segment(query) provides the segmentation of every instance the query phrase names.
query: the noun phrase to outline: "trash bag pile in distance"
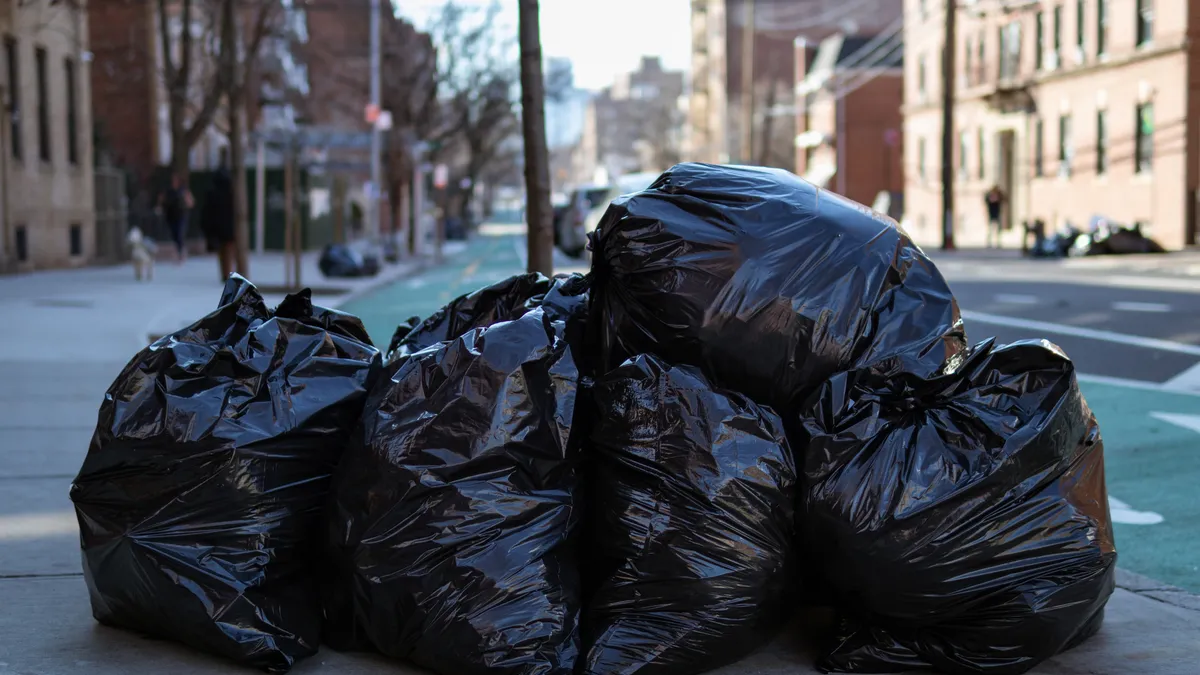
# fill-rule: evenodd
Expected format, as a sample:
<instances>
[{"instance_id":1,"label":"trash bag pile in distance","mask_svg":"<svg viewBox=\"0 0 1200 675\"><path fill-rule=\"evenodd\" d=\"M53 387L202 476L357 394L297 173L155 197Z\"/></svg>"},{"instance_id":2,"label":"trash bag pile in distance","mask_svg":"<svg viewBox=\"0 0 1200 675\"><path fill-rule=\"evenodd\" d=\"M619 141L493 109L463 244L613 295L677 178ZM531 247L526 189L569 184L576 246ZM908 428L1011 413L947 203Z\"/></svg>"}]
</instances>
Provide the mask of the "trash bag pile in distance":
<instances>
[{"instance_id":1,"label":"trash bag pile in distance","mask_svg":"<svg viewBox=\"0 0 1200 675\"><path fill-rule=\"evenodd\" d=\"M399 325L391 341L387 354L387 362L393 371L398 363L413 353L445 341L456 339L470 330L517 318L539 304L554 282L541 274L535 272L510 277L502 281L456 298L427 319L418 324L415 317Z\"/></svg>"},{"instance_id":2,"label":"trash bag pile in distance","mask_svg":"<svg viewBox=\"0 0 1200 675\"><path fill-rule=\"evenodd\" d=\"M327 603L340 621L352 621L364 640L380 652L447 675L501 674L566 675L572 672L579 652L580 587L571 539L579 514L576 498L579 444L572 434L579 378L573 347L564 337L570 320L586 313L587 295L554 294L547 302L514 320L471 330L458 338L413 354L372 392L359 436L363 443L348 452L336 478L330 524L332 566Z\"/></svg>"},{"instance_id":3,"label":"trash bag pile in distance","mask_svg":"<svg viewBox=\"0 0 1200 675\"><path fill-rule=\"evenodd\" d=\"M796 493L796 470L778 415L741 395L713 389L696 366L668 366L655 357L642 354L597 381L596 400L603 409L590 438L588 516L593 526L586 544L602 576L584 611L585 661L581 674L691 675L737 661L771 638L784 615Z\"/></svg>"},{"instance_id":4,"label":"trash bag pile in distance","mask_svg":"<svg viewBox=\"0 0 1200 675\"><path fill-rule=\"evenodd\" d=\"M287 297L273 313L250 282L235 276L227 282L218 309L193 325L148 346L133 358L106 392L88 453L71 491L80 526L84 573L95 618L104 624L137 630L271 670L284 670L319 647L321 611L312 565L323 542L319 535L331 477L380 367L380 357L357 318L312 305L308 291Z\"/></svg>"},{"instance_id":5,"label":"trash bag pile in distance","mask_svg":"<svg viewBox=\"0 0 1200 675\"><path fill-rule=\"evenodd\" d=\"M931 262L892 221L842 197L823 191L787 172L775 169L684 163L667 170L649 189L613 201L592 239L595 312L602 367L613 368L634 354L651 353L703 367L716 385L738 391L787 415L815 387L839 370L870 365L886 372L934 373L948 357L966 348L959 312L947 284Z\"/></svg>"},{"instance_id":6,"label":"trash bag pile in distance","mask_svg":"<svg viewBox=\"0 0 1200 675\"><path fill-rule=\"evenodd\" d=\"M1098 427L1078 388L1073 364L1056 346L1040 340L997 347L990 341L977 345L946 374L928 379L912 376L886 378L868 370L840 373L819 388L804 412L804 426L810 438L804 469L807 541L817 551L847 621L832 650L817 664L825 671L890 672L927 665L946 673L1020 674L1098 631L1105 605L1114 587L1116 554L1104 480L1103 448Z\"/></svg>"}]
</instances>

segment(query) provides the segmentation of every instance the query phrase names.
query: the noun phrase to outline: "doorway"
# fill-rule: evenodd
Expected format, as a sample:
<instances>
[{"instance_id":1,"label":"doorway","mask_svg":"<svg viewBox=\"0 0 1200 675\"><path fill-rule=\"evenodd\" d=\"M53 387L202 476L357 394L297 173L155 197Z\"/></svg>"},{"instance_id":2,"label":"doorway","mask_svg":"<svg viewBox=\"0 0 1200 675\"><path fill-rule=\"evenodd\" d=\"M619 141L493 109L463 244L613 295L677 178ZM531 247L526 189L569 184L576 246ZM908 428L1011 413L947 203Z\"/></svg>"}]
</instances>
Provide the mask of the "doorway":
<instances>
[{"instance_id":1,"label":"doorway","mask_svg":"<svg viewBox=\"0 0 1200 675\"><path fill-rule=\"evenodd\" d=\"M1013 226L1013 199L1014 193L1016 165L1015 158L1016 136L1015 131L1011 129L998 131L996 138L996 174L995 183L1007 198L1007 202L1001 213L1001 223L1003 231L1010 231Z\"/></svg>"}]
</instances>

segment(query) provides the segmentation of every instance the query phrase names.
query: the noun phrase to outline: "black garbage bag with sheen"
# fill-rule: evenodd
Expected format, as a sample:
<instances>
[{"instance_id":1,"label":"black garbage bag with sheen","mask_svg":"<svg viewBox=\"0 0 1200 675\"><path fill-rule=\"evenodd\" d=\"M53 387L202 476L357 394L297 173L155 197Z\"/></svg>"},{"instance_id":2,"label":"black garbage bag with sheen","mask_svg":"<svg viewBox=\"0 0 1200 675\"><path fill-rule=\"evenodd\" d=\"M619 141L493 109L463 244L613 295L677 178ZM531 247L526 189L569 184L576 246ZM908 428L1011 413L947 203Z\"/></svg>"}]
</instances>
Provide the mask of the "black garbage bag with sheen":
<instances>
[{"instance_id":1,"label":"black garbage bag with sheen","mask_svg":"<svg viewBox=\"0 0 1200 675\"><path fill-rule=\"evenodd\" d=\"M580 378L568 325L586 312L587 296L549 293L544 304L513 320L471 330L460 337L411 355L371 393L356 446L347 453L335 480L330 526L331 567L326 592L326 606L337 647L367 644L384 653L447 675L569 675L579 652L580 587L572 538L577 519L578 442L572 434Z\"/></svg>"},{"instance_id":2,"label":"black garbage bag with sheen","mask_svg":"<svg viewBox=\"0 0 1200 675\"><path fill-rule=\"evenodd\" d=\"M736 390L787 414L824 380L841 369L870 366L889 372L934 373L948 357L967 348L956 302L940 273L894 222L858 204L822 190L783 170L687 163L670 168L647 190L614 200L592 237L595 316L602 367L612 369L631 356L644 353L667 355L675 362L702 366L718 386Z\"/></svg>"},{"instance_id":3,"label":"black garbage bag with sheen","mask_svg":"<svg viewBox=\"0 0 1200 675\"><path fill-rule=\"evenodd\" d=\"M191 326L151 344L132 359L105 394L91 446L71 491L80 526L84 573L95 618L105 624L138 630L272 670L286 670L298 659L317 652L322 616L312 563L321 547L321 524L332 475L380 368L380 356L356 317L313 306L308 292L291 295L272 313L251 283L235 275L227 282L218 310Z\"/></svg>"},{"instance_id":4,"label":"black garbage bag with sheen","mask_svg":"<svg viewBox=\"0 0 1200 675\"><path fill-rule=\"evenodd\" d=\"M583 625L586 659L582 674L688 675L737 661L771 638L785 616L797 481L796 471L779 417L741 395L713 389L696 366L669 367L650 355L630 360L597 382L595 396L604 413L595 423L590 446L589 510L592 527L589 538L601 579L586 608Z\"/></svg>"},{"instance_id":5,"label":"black garbage bag with sheen","mask_svg":"<svg viewBox=\"0 0 1200 675\"><path fill-rule=\"evenodd\" d=\"M869 371L840 373L823 385L807 406L804 425L810 438L804 469L806 505L804 521L846 620L830 652L817 663L825 671L893 672L927 665L946 673L1017 674L1098 631L1107 599L1113 591L1116 557L1104 478L1103 448L1098 427L1078 388L1073 364L1056 346L1039 340L996 347L990 340L976 346L947 373L931 379L908 376L885 378Z\"/></svg>"},{"instance_id":6,"label":"black garbage bag with sheen","mask_svg":"<svg viewBox=\"0 0 1200 675\"><path fill-rule=\"evenodd\" d=\"M413 353L445 341L456 339L472 329L518 318L541 303L543 297L555 282L537 272L514 276L492 285L458 297L422 322L416 323L411 319L399 325L387 352L388 366L395 366Z\"/></svg>"}]
</instances>

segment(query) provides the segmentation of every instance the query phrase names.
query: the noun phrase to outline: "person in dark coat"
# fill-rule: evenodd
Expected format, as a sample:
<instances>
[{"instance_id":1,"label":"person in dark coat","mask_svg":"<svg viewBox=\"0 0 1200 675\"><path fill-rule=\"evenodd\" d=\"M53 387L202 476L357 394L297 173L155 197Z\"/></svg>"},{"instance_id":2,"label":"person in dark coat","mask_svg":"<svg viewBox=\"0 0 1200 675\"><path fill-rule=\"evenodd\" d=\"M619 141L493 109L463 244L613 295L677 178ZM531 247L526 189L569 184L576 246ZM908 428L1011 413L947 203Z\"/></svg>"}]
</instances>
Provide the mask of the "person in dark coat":
<instances>
[{"instance_id":1,"label":"person in dark coat","mask_svg":"<svg viewBox=\"0 0 1200 675\"><path fill-rule=\"evenodd\" d=\"M181 265L186 259L186 238L189 212L195 206L192 194L188 188L182 175L178 173L172 173L170 187L159 196L157 211L166 221L176 246L177 262Z\"/></svg>"},{"instance_id":2,"label":"person in dark coat","mask_svg":"<svg viewBox=\"0 0 1200 675\"><path fill-rule=\"evenodd\" d=\"M234 205L231 174L227 164L227 153L223 149L218 169L214 176L212 184L205 198L201 226L211 248L216 251L220 266L222 280L226 279L236 270L237 249L234 225Z\"/></svg>"}]
</instances>

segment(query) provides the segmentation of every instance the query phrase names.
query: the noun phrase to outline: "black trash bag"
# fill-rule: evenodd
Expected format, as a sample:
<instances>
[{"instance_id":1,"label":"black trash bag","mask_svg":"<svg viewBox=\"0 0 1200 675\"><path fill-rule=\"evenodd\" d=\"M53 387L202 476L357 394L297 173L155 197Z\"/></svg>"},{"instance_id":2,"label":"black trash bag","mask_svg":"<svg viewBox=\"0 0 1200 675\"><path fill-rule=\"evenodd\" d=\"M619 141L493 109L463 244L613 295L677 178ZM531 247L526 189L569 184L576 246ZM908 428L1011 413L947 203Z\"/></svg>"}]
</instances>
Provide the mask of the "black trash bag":
<instances>
[{"instance_id":1,"label":"black trash bag","mask_svg":"<svg viewBox=\"0 0 1200 675\"><path fill-rule=\"evenodd\" d=\"M869 371L840 373L824 384L812 398L804 420L810 440L804 470L808 543L821 553L822 564L847 619L831 650L817 664L825 672L894 672L927 665L946 673L1020 674L1098 631L1104 607L1114 588L1116 553L1105 488L1103 449L1098 427L1078 388L1073 364L1056 346L1042 340L997 347L990 341L979 344L948 373L931 379L908 376L885 378Z\"/></svg>"},{"instance_id":2,"label":"black trash bag","mask_svg":"<svg viewBox=\"0 0 1200 675\"><path fill-rule=\"evenodd\" d=\"M135 356L107 391L87 457L70 490L80 524L84 573L95 618L103 624L133 629L226 656L241 663L280 671L318 650L321 612L312 564L322 544L321 523L332 475L380 367L380 358L358 318L312 305L308 290L288 297L272 313L251 283L234 274L227 283L218 310L189 327L155 342Z\"/></svg>"},{"instance_id":3,"label":"black trash bag","mask_svg":"<svg viewBox=\"0 0 1200 675\"><path fill-rule=\"evenodd\" d=\"M597 381L595 398L606 414L597 419L591 438L589 491L590 535L602 580L587 604L583 623L586 658L582 674L688 675L737 661L770 639L784 618L790 570L786 569L792 546L797 477L779 416L741 395L712 389L696 366L669 367L654 357L642 354Z\"/></svg>"},{"instance_id":4,"label":"black trash bag","mask_svg":"<svg viewBox=\"0 0 1200 675\"><path fill-rule=\"evenodd\" d=\"M365 256L349 246L342 244L330 244L325 246L318 261L318 266L323 276L334 278L348 278L368 276L373 276L379 272L379 259L374 256Z\"/></svg>"},{"instance_id":5,"label":"black trash bag","mask_svg":"<svg viewBox=\"0 0 1200 675\"><path fill-rule=\"evenodd\" d=\"M552 288L554 281L536 272L514 276L492 285L458 297L415 327L401 323L393 337L387 355L387 362L391 367L416 352L441 342L456 339L472 329L518 318L541 303L543 297Z\"/></svg>"},{"instance_id":6,"label":"black trash bag","mask_svg":"<svg viewBox=\"0 0 1200 675\"><path fill-rule=\"evenodd\" d=\"M567 332L570 320L586 312L586 292L534 309L515 320L470 330L464 336L410 355L388 380L381 380L369 399L357 445L348 452L336 476L330 526L330 570L326 587L327 639L337 648L373 647L383 653L447 675L568 675L579 653L580 589L572 537L578 517L576 494L579 450L573 427L580 376Z\"/></svg>"},{"instance_id":7,"label":"black trash bag","mask_svg":"<svg viewBox=\"0 0 1200 675\"><path fill-rule=\"evenodd\" d=\"M635 354L652 353L705 368L717 386L733 389L788 414L820 383L839 370L870 365L888 372L934 373L947 358L967 348L956 302L940 273L893 221L778 169L686 163L664 172L649 189L614 200L593 235L593 292L602 366L611 369Z\"/></svg>"}]
</instances>

